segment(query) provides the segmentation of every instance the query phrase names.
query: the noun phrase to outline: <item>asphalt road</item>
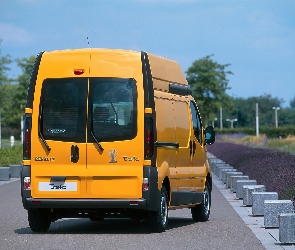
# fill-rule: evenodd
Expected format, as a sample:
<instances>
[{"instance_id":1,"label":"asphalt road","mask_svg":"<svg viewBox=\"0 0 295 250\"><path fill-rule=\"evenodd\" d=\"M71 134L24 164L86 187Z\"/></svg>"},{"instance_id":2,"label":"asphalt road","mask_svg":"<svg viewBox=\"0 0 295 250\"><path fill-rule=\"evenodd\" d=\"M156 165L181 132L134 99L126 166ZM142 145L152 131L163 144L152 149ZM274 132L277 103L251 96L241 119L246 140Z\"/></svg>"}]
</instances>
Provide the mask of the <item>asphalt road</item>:
<instances>
[{"instance_id":1,"label":"asphalt road","mask_svg":"<svg viewBox=\"0 0 295 250\"><path fill-rule=\"evenodd\" d=\"M32 232L28 226L27 213L22 206L20 194L20 182L16 181L11 183L2 185L0 187L0 249L100 249L193 249L212 249L225 250L234 249L253 250L266 249L248 227L221 193L215 185L213 186L212 201L212 209L209 221L202 223L194 223L191 217L190 210L188 209L169 211L169 225L166 232L158 234L149 232L144 222L140 222L126 219L107 219L101 222L93 222L87 219L72 219L60 220L51 224L49 231L44 234L37 234Z\"/></svg>"}]
</instances>

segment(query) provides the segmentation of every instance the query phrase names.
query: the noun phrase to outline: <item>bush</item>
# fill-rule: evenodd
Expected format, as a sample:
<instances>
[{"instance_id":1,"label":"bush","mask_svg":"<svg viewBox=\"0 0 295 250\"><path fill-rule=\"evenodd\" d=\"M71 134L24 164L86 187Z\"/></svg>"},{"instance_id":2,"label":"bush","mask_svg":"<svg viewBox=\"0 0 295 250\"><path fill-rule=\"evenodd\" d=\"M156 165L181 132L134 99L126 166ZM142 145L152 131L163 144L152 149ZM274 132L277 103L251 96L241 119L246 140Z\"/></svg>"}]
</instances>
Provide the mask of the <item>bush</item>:
<instances>
[{"instance_id":1,"label":"bush","mask_svg":"<svg viewBox=\"0 0 295 250\"><path fill-rule=\"evenodd\" d=\"M22 146L14 146L12 147L4 147L0 149L0 166L8 166L12 164L21 164L22 162Z\"/></svg>"}]
</instances>

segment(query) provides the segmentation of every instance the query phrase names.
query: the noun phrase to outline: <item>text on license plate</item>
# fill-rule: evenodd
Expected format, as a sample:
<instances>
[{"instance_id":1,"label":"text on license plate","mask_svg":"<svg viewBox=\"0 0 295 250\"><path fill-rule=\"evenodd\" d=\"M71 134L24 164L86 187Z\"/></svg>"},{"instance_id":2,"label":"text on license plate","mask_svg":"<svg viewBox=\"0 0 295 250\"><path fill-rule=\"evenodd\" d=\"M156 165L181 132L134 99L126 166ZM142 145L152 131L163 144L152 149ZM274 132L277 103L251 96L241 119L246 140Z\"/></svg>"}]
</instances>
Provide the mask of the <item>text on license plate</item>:
<instances>
[{"instance_id":1,"label":"text on license plate","mask_svg":"<svg viewBox=\"0 0 295 250\"><path fill-rule=\"evenodd\" d=\"M39 187L38 185L39 191L77 191L77 182L39 182Z\"/></svg>"}]
</instances>

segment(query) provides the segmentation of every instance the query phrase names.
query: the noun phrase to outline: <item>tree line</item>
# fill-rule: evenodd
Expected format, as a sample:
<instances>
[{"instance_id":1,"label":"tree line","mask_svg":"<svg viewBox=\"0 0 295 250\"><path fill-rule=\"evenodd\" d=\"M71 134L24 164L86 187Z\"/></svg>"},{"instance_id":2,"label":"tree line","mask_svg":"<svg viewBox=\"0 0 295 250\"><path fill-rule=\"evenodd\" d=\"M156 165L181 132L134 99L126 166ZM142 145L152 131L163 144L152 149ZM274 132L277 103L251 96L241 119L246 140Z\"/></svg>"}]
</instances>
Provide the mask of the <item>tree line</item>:
<instances>
[{"instance_id":1,"label":"tree line","mask_svg":"<svg viewBox=\"0 0 295 250\"><path fill-rule=\"evenodd\" d=\"M263 126L275 126L275 111L271 108L276 107L280 107L278 111L278 126L293 126L295 121L295 94L288 107L282 107L284 101L267 94L261 96L245 98L233 97L225 93L229 89L227 76L234 73L227 69L231 64L220 64L212 59L213 55L210 55L193 62L186 72L188 82L199 107L203 119L204 125L209 125L213 124L217 127L220 127L220 110L222 107L222 127L227 128L232 124L225 119L238 119L233 124L234 128L255 127L255 104L259 103L259 123ZM12 134L18 139L20 138L21 122L22 115L23 117L26 100L27 90L31 74L36 57L32 56L28 58L12 59L10 55L2 55L0 47L0 106L2 138L9 138ZM9 67L14 60L22 72L18 77L12 78L8 76L10 68Z\"/></svg>"}]
</instances>

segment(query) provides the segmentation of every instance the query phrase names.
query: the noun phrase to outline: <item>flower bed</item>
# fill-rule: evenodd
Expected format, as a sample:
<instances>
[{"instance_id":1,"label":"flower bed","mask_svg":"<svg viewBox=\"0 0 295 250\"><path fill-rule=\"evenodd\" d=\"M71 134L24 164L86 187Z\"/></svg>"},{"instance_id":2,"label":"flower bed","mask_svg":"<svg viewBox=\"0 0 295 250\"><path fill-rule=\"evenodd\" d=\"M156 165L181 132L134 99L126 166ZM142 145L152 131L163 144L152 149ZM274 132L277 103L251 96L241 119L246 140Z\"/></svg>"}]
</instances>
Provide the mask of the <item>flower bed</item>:
<instances>
[{"instance_id":1,"label":"flower bed","mask_svg":"<svg viewBox=\"0 0 295 250\"><path fill-rule=\"evenodd\" d=\"M295 156L290 154L267 149L253 148L242 145L224 142L215 142L213 145L207 146L208 151L220 159L224 161L250 177L250 179L256 179L257 183L265 185L268 192L278 192L279 199L292 199L295 207Z\"/></svg>"}]
</instances>

